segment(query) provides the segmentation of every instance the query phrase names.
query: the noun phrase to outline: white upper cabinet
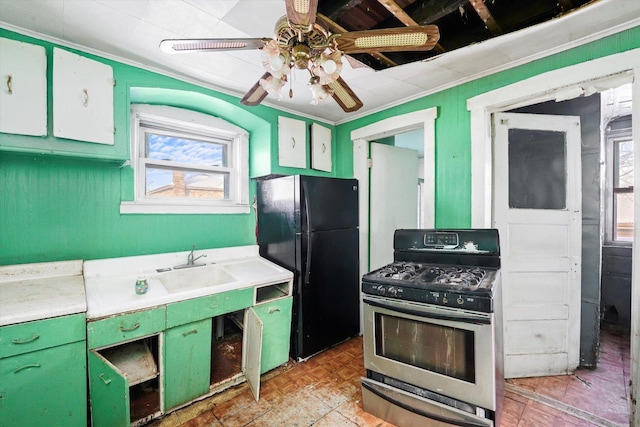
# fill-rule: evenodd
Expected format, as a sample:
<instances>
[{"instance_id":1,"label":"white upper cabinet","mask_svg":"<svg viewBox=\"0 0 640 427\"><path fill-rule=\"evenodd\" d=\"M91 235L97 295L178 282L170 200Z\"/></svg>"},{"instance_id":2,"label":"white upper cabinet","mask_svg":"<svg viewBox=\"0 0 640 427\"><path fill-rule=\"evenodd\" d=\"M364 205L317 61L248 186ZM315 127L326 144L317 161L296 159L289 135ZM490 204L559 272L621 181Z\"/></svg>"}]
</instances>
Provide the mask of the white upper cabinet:
<instances>
[{"instance_id":1,"label":"white upper cabinet","mask_svg":"<svg viewBox=\"0 0 640 427\"><path fill-rule=\"evenodd\" d=\"M57 137L109 145L114 145L114 107L113 96L114 86L113 71L110 66L58 48L54 48L53 73L53 133Z\"/></svg>"},{"instance_id":2,"label":"white upper cabinet","mask_svg":"<svg viewBox=\"0 0 640 427\"><path fill-rule=\"evenodd\" d=\"M304 121L282 117L278 117L278 157L280 166L284 166L302 168L306 168L306 125Z\"/></svg>"},{"instance_id":3,"label":"white upper cabinet","mask_svg":"<svg viewBox=\"0 0 640 427\"><path fill-rule=\"evenodd\" d=\"M36 136L47 136L47 88L46 73L47 61L44 47L4 38L0 38L0 132Z\"/></svg>"},{"instance_id":4,"label":"white upper cabinet","mask_svg":"<svg viewBox=\"0 0 640 427\"><path fill-rule=\"evenodd\" d=\"M311 143L312 151L311 155L312 167L313 169L331 172L332 168L332 153L331 130L314 122L311 126Z\"/></svg>"}]
</instances>

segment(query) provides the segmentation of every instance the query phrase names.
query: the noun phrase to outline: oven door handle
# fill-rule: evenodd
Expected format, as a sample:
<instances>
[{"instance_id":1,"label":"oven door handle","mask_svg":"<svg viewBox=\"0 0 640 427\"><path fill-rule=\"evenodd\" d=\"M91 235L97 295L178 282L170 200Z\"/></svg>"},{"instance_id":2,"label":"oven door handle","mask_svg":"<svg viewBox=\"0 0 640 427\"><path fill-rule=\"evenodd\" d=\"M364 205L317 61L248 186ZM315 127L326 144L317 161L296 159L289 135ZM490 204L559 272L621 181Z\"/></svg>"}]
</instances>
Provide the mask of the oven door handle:
<instances>
[{"instance_id":1,"label":"oven door handle","mask_svg":"<svg viewBox=\"0 0 640 427\"><path fill-rule=\"evenodd\" d=\"M369 299L365 299L364 302L369 305L401 313L425 318L460 322L470 324L488 325L491 324L491 319L487 317L480 317L467 314L453 315L427 312L389 304L385 304L384 302L376 301Z\"/></svg>"},{"instance_id":2,"label":"oven door handle","mask_svg":"<svg viewBox=\"0 0 640 427\"><path fill-rule=\"evenodd\" d=\"M466 421L445 417L430 413L409 405L383 393L373 387L364 381L360 384L366 389L380 398L392 404L410 412L417 414L426 418L432 419L440 422L452 425L464 427L484 427L486 424L481 424L470 421Z\"/></svg>"}]
</instances>

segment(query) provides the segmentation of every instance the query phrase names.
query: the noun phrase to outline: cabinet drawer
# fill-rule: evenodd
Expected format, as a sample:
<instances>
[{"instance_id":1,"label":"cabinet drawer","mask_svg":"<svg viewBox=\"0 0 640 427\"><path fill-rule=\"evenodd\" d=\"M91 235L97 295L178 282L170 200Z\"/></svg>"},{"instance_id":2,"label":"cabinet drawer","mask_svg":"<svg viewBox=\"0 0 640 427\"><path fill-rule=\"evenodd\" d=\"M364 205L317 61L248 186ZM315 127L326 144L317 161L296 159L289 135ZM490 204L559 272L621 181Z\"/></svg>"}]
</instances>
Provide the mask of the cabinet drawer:
<instances>
[{"instance_id":1,"label":"cabinet drawer","mask_svg":"<svg viewBox=\"0 0 640 427\"><path fill-rule=\"evenodd\" d=\"M253 303L253 288L246 288L202 297L171 304L167 307L167 328L169 328L199 320L216 316L250 307Z\"/></svg>"},{"instance_id":2,"label":"cabinet drawer","mask_svg":"<svg viewBox=\"0 0 640 427\"><path fill-rule=\"evenodd\" d=\"M85 340L86 334L86 323L84 314L71 315L11 325L0 327L0 358L21 354L68 343Z\"/></svg>"},{"instance_id":3,"label":"cabinet drawer","mask_svg":"<svg viewBox=\"0 0 640 427\"><path fill-rule=\"evenodd\" d=\"M87 339L89 348L98 348L156 333L165 329L165 307L160 307L152 309L120 315L105 319L87 323Z\"/></svg>"}]
</instances>

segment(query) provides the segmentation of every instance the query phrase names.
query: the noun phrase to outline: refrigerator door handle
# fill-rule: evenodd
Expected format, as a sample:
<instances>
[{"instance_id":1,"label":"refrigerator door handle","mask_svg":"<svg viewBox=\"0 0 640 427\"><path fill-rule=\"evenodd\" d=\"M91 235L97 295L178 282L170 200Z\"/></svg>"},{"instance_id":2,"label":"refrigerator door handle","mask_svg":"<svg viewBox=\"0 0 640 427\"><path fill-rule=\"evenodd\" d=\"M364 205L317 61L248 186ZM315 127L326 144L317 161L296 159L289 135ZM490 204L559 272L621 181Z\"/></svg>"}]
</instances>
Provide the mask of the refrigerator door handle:
<instances>
[{"instance_id":1,"label":"refrigerator door handle","mask_svg":"<svg viewBox=\"0 0 640 427\"><path fill-rule=\"evenodd\" d=\"M311 257L312 248L311 241L311 232L310 209L308 193L307 188L307 183L302 179L302 184L304 195L305 208L306 216L307 239L306 262L306 267L304 276L304 280L303 284L308 284L310 279Z\"/></svg>"}]
</instances>

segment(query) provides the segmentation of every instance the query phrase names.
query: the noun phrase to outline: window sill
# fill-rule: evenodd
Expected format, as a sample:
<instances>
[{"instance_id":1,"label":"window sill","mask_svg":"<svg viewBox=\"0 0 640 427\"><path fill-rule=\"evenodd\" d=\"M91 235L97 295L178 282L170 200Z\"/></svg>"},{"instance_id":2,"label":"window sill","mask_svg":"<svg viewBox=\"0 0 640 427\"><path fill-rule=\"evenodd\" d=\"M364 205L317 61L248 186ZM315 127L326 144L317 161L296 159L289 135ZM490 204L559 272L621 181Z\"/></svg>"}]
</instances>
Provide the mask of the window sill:
<instances>
[{"instance_id":1,"label":"window sill","mask_svg":"<svg viewBox=\"0 0 640 427\"><path fill-rule=\"evenodd\" d=\"M120 214L250 214L250 205L196 205L172 204L144 203L136 202L120 202Z\"/></svg>"}]
</instances>

